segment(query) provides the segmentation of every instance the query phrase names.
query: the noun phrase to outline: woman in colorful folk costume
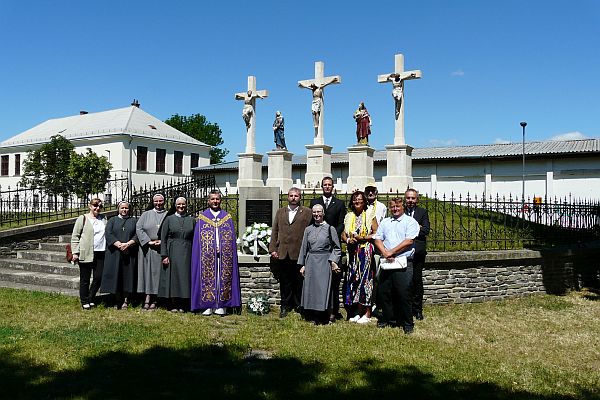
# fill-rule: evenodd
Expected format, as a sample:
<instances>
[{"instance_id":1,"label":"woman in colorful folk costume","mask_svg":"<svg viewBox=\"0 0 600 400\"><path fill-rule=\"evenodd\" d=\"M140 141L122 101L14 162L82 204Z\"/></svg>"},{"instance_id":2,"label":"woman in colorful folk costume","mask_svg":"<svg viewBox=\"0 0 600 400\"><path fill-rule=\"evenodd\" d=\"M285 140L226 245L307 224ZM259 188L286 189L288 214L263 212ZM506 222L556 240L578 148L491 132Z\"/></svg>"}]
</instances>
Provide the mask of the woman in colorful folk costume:
<instances>
[{"instance_id":1,"label":"woman in colorful folk costume","mask_svg":"<svg viewBox=\"0 0 600 400\"><path fill-rule=\"evenodd\" d=\"M324 221L324 207L320 204L315 204L312 208L313 223L305 229L297 264L302 265L300 272L304 277L304 281L301 299L301 305L305 311L305 317L311 320L316 324L325 324L335 322L335 314L332 315L333 301L331 297L331 288L332 272L341 272L338 264L341 257L340 245L336 229Z\"/></svg>"},{"instance_id":2,"label":"woman in colorful folk costume","mask_svg":"<svg viewBox=\"0 0 600 400\"><path fill-rule=\"evenodd\" d=\"M344 300L348 313L349 321L363 324L370 322L375 270L372 238L378 227L374 212L367 208L367 200L363 191L357 191L352 194L350 210L344 220L344 231L341 239L347 243L348 270L346 274L344 285Z\"/></svg>"},{"instance_id":3,"label":"woman in colorful folk costume","mask_svg":"<svg viewBox=\"0 0 600 400\"><path fill-rule=\"evenodd\" d=\"M371 122L370 115L366 108L366 107L362 101L357 109L353 115L357 125L356 133L357 137L357 143L362 144L368 144L368 137L371 133Z\"/></svg>"},{"instance_id":4,"label":"woman in colorful folk costume","mask_svg":"<svg viewBox=\"0 0 600 400\"><path fill-rule=\"evenodd\" d=\"M195 230L192 251L192 290L191 307L192 311L202 311L202 315L225 315L228 308L241 307L241 294L236 243L236 237L234 224L230 214L220 208L222 194L217 190L213 190L209 195L208 201L209 206L198 218Z\"/></svg>"},{"instance_id":5,"label":"woman in colorful folk costume","mask_svg":"<svg viewBox=\"0 0 600 400\"><path fill-rule=\"evenodd\" d=\"M136 232L136 218L131 218L130 211L130 204L126 201L120 201L117 207L118 211L118 215L110 219L106 225L105 234L107 249L105 253L104 267L101 287L100 291L106 293L112 293L115 308L127 309L129 304L129 295L136 292L137 254L136 246L138 242Z\"/></svg>"},{"instance_id":6,"label":"woman in colorful folk costume","mask_svg":"<svg viewBox=\"0 0 600 400\"><path fill-rule=\"evenodd\" d=\"M189 307L191 280L190 266L191 264L192 242L194 234L195 220L191 215L187 214L187 200L183 197L179 197L175 200L174 205L165 218L160 229L162 266L160 276L158 296L168 300L167 306L171 312L185 312Z\"/></svg>"},{"instance_id":7,"label":"woman in colorful folk costume","mask_svg":"<svg viewBox=\"0 0 600 400\"><path fill-rule=\"evenodd\" d=\"M166 215L165 204L165 197L161 194L156 193L153 197L151 202L146 211L142 213L136 224L136 232L139 244L138 257L138 277L137 286L138 292L146 294L143 309L151 311L156 309L156 298L158 291L162 261L160 254L161 241L158 231Z\"/></svg>"}]
</instances>

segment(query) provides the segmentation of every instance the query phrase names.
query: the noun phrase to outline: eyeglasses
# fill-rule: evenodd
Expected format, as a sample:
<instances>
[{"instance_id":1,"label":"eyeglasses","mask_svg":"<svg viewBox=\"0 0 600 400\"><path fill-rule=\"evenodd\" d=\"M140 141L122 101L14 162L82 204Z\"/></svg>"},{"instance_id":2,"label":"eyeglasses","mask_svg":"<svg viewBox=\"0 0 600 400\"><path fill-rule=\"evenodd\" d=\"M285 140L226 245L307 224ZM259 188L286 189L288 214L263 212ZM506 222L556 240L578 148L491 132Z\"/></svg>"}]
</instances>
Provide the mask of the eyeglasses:
<instances>
[{"instance_id":1,"label":"eyeglasses","mask_svg":"<svg viewBox=\"0 0 600 400\"><path fill-rule=\"evenodd\" d=\"M91 206L95 208L100 208L100 210L103 206L100 204L91 204Z\"/></svg>"}]
</instances>

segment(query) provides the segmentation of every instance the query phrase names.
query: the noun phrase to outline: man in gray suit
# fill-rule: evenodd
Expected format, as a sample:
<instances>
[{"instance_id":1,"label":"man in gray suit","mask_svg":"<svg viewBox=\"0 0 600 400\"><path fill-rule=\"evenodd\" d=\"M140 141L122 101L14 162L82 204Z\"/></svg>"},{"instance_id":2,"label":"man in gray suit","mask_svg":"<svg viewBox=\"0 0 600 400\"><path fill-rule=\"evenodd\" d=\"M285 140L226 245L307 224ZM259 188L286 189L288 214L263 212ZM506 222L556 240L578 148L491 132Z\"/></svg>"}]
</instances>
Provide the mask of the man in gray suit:
<instances>
[{"instance_id":1,"label":"man in gray suit","mask_svg":"<svg viewBox=\"0 0 600 400\"><path fill-rule=\"evenodd\" d=\"M299 306L302 293L303 278L300 272L300 267L297 263L299 253L305 228L309 225L312 218L312 213L310 209L300 205L301 193L300 189L293 187L288 192L288 205L279 209L276 214L273 225L269 250L272 260L278 263L281 303L280 319L287 316L288 312L295 309Z\"/></svg>"}]
</instances>

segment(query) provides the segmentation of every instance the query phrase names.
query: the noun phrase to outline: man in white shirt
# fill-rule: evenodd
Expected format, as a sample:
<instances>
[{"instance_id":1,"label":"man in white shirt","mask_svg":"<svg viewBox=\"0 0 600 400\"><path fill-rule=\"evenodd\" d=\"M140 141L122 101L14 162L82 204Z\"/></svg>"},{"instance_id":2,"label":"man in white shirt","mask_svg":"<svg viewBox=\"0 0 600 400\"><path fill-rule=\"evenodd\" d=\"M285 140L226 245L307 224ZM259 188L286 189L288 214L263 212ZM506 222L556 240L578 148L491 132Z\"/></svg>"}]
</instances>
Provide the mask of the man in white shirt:
<instances>
[{"instance_id":1,"label":"man in white shirt","mask_svg":"<svg viewBox=\"0 0 600 400\"><path fill-rule=\"evenodd\" d=\"M377 219L378 224L381 224L382 220L386 217L387 211L387 207L382 203L377 200L378 191L377 187L372 185L365 186L365 194L367 198L368 209L374 209L374 212Z\"/></svg>"},{"instance_id":2,"label":"man in white shirt","mask_svg":"<svg viewBox=\"0 0 600 400\"><path fill-rule=\"evenodd\" d=\"M392 216L384 219L373 237L375 246L380 252L382 259L382 264L379 279L378 304L382 307L382 317L378 323L379 328L389 326L395 321L397 326L401 326L406 334L412 333L414 329L412 310L412 298L411 294L413 269L412 260L415 251L414 240L419 234L419 225L414 219L404 214L404 206L401 198L394 198L389 201L389 206ZM385 263L389 265L391 269L386 269Z\"/></svg>"}]
</instances>

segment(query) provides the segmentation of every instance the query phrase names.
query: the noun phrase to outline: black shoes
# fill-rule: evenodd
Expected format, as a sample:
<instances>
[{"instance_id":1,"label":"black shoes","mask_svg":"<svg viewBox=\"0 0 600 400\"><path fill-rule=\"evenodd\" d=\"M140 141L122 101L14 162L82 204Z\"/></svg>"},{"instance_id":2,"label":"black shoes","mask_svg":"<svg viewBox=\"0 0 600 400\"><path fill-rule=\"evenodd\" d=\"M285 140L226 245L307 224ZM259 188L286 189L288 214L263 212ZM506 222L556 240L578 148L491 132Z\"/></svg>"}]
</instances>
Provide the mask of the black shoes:
<instances>
[{"instance_id":1,"label":"black shoes","mask_svg":"<svg viewBox=\"0 0 600 400\"><path fill-rule=\"evenodd\" d=\"M279 316L279 318L284 318L288 315L289 311L285 308L281 308Z\"/></svg>"},{"instance_id":2,"label":"black shoes","mask_svg":"<svg viewBox=\"0 0 600 400\"><path fill-rule=\"evenodd\" d=\"M405 334L409 335L413 333L414 332L414 328L412 327L403 327L403 330Z\"/></svg>"},{"instance_id":3,"label":"black shoes","mask_svg":"<svg viewBox=\"0 0 600 400\"><path fill-rule=\"evenodd\" d=\"M418 320L422 321L424 318L422 311L417 311L414 313L414 317Z\"/></svg>"}]
</instances>

